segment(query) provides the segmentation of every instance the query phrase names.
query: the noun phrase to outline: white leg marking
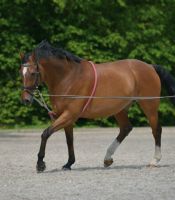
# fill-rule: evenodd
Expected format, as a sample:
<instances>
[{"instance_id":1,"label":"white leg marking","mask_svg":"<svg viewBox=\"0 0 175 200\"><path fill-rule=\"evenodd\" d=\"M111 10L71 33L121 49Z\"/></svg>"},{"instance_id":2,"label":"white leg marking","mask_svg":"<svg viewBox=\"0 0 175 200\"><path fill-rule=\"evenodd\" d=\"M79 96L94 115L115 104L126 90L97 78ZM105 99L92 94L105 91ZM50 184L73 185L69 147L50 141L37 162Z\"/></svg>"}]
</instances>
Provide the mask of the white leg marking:
<instances>
[{"instance_id":1,"label":"white leg marking","mask_svg":"<svg viewBox=\"0 0 175 200\"><path fill-rule=\"evenodd\" d=\"M117 148L120 144L117 140L116 138L108 148L104 159L104 160L108 160L112 159L111 156L113 155Z\"/></svg>"},{"instance_id":2,"label":"white leg marking","mask_svg":"<svg viewBox=\"0 0 175 200\"><path fill-rule=\"evenodd\" d=\"M151 166L157 166L159 161L160 161L162 156L161 153L161 148L159 146L155 146L155 153L153 158L151 162L150 163Z\"/></svg>"}]
</instances>

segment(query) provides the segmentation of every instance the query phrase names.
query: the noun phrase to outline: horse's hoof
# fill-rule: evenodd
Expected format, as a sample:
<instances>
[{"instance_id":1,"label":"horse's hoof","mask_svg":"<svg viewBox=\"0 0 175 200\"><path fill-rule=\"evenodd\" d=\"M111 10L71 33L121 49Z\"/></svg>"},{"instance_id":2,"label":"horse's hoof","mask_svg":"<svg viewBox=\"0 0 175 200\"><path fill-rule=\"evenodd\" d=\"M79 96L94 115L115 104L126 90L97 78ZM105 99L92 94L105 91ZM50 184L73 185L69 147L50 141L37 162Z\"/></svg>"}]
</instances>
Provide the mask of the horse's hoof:
<instances>
[{"instance_id":1,"label":"horse's hoof","mask_svg":"<svg viewBox=\"0 0 175 200\"><path fill-rule=\"evenodd\" d=\"M155 159L155 158L146 166L150 168L154 168L158 167L158 161L159 163L160 159Z\"/></svg>"},{"instance_id":2,"label":"horse's hoof","mask_svg":"<svg viewBox=\"0 0 175 200\"><path fill-rule=\"evenodd\" d=\"M113 163L113 159L108 159L110 160L104 160L104 167L108 167Z\"/></svg>"},{"instance_id":3,"label":"horse's hoof","mask_svg":"<svg viewBox=\"0 0 175 200\"><path fill-rule=\"evenodd\" d=\"M151 163L146 166L149 168L157 168L159 166L156 164Z\"/></svg>"},{"instance_id":4,"label":"horse's hoof","mask_svg":"<svg viewBox=\"0 0 175 200\"><path fill-rule=\"evenodd\" d=\"M46 168L46 166L45 162L40 162L38 163L37 164L36 169L38 173L39 173L43 172Z\"/></svg>"},{"instance_id":5,"label":"horse's hoof","mask_svg":"<svg viewBox=\"0 0 175 200\"><path fill-rule=\"evenodd\" d=\"M71 170L71 167L66 165L65 164L62 168L62 170L66 170L64 171L68 170Z\"/></svg>"}]
</instances>

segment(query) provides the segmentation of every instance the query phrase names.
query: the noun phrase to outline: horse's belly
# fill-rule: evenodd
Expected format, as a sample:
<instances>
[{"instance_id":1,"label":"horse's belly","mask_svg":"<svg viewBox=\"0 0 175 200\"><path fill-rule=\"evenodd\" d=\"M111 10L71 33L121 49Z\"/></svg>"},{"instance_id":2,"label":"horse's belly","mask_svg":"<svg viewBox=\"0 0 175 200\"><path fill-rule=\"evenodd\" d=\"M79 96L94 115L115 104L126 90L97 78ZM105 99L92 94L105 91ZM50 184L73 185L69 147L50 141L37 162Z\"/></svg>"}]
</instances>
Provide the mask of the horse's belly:
<instances>
[{"instance_id":1,"label":"horse's belly","mask_svg":"<svg viewBox=\"0 0 175 200\"><path fill-rule=\"evenodd\" d=\"M131 104L131 100L128 101L128 100L123 101L115 99L113 100L106 99L102 101L100 100L94 100L97 101L92 104L94 105L89 105L89 107L82 115L83 118L88 118L92 119L93 118L106 117L111 116L118 113L125 108L130 104Z\"/></svg>"}]
</instances>

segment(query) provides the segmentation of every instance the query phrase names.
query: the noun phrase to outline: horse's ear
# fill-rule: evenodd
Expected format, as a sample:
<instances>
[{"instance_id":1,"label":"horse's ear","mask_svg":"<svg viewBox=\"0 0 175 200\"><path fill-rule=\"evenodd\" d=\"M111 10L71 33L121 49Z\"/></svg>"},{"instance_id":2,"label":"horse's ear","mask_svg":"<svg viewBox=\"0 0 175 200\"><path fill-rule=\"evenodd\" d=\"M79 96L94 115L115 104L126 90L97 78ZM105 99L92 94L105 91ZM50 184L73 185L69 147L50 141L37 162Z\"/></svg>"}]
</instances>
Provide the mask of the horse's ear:
<instances>
[{"instance_id":1,"label":"horse's ear","mask_svg":"<svg viewBox=\"0 0 175 200\"><path fill-rule=\"evenodd\" d=\"M24 56L24 53L20 52L19 55L21 60L23 60Z\"/></svg>"}]
</instances>

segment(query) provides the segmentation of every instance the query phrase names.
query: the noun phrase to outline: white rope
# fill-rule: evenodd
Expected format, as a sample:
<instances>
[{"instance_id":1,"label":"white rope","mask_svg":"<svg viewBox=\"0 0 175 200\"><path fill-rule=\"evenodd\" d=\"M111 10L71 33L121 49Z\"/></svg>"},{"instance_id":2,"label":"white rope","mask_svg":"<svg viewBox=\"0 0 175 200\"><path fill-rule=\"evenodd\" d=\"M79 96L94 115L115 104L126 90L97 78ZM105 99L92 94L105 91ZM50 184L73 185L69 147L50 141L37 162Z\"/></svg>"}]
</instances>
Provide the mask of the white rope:
<instances>
[{"instance_id":1,"label":"white rope","mask_svg":"<svg viewBox=\"0 0 175 200\"><path fill-rule=\"evenodd\" d=\"M46 94L42 94L42 96L53 97L57 97L71 99L90 99L88 98L95 99L124 99L129 100L127 99L136 100L147 100L160 99L171 98L175 98L175 95L167 96L141 96L143 97L135 96L130 96L132 97L128 96L92 96L94 97L89 96L75 95L62 95Z\"/></svg>"},{"instance_id":2,"label":"white rope","mask_svg":"<svg viewBox=\"0 0 175 200\"><path fill-rule=\"evenodd\" d=\"M51 111L48 107L43 97L42 93L38 90L37 91L38 94L40 98L39 100L36 96L33 96L34 100L42 107L44 107L48 112L52 112Z\"/></svg>"},{"instance_id":3,"label":"white rope","mask_svg":"<svg viewBox=\"0 0 175 200\"><path fill-rule=\"evenodd\" d=\"M88 98L95 99L107 99L105 100L114 99L120 99L129 100L127 99L134 100L147 100L160 99L171 98L175 98L175 95L169 96L158 96L160 97L154 96L155 97L151 96L144 96L140 97L136 96L132 97L126 96L92 96L94 97L90 96L73 95L57 95L47 94L43 94L38 90L36 91L39 97L38 99L36 95L33 95L34 100L41 106L45 108L48 112L49 113L51 113L52 112L47 105L43 97L44 96L50 97L49 96L64 98L71 99L90 99ZM49 116L53 119L52 120L54 119L52 115Z\"/></svg>"}]
</instances>

